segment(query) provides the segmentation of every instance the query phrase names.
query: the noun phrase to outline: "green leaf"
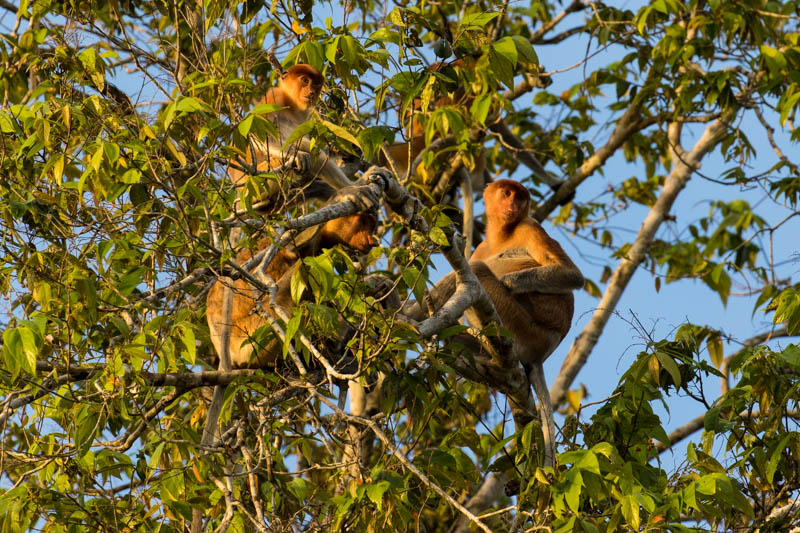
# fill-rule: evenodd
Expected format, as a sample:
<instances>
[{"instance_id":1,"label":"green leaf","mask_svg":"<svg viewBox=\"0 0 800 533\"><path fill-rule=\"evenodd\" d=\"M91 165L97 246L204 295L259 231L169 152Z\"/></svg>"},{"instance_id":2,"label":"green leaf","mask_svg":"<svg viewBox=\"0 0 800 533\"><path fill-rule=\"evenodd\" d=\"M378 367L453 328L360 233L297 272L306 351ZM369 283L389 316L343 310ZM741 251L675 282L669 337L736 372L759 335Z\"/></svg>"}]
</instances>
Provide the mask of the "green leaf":
<instances>
[{"instance_id":1,"label":"green leaf","mask_svg":"<svg viewBox=\"0 0 800 533\"><path fill-rule=\"evenodd\" d=\"M633 530L638 531L640 526L639 504L636 498L633 494L625 494L620 500L620 508L623 516L628 524L630 525Z\"/></svg>"},{"instance_id":2,"label":"green leaf","mask_svg":"<svg viewBox=\"0 0 800 533\"><path fill-rule=\"evenodd\" d=\"M528 63L537 64L539 63L538 57L534 49L529 40L520 35L513 35L511 37L516 47L519 56L521 56L519 61Z\"/></svg>"},{"instance_id":3,"label":"green leaf","mask_svg":"<svg viewBox=\"0 0 800 533\"><path fill-rule=\"evenodd\" d=\"M432 242L437 245L442 246L448 246L449 242L445 233L440 227L435 227L431 229L429 235Z\"/></svg>"},{"instance_id":4,"label":"green leaf","mask_svg":"<svg viewBox=\"0 0 800 533\"><path fill-rule=\"evenodd\" d=\"M723 351L723 344L721 336L717 335L710 337L707 341L707 346L712 363L718 369L720 369L724 358Z\"/></svg>"},{"instance_id":5,"label":"green leaf","mask_svg":"<svg viewBox=\"0 0 800 533\"><path fill-rule=\"evenodd\" d=\"M324 51L321 43L314 40L308 40L303 43L303 53L305 54L307 62L316 68L321 71L324 66Z\"/></svg>"},{"instance_id":6,"label":"green leaf","mask_svg":"<svg viewBox=\"0 0 800 533\"><path fill-rule=\"evenodd\" d=\"M718 427L719 423L720 407L713 407L707 411L704 416L704 429L707 431L716 431Z\"/></svg>"},{"instance_id":7,"label":"green leaf","mask_svg":"<svg viewBox=\"0 0 800 533\"><path fill-rule=\"evenodd\" d=\"M661 351L656 351L654 354L663 368L667 370L671 377L675 386L678 387L681 385L681 376L679 368L671 356Z\"/></svg>"},{"instance_id":8,"label":"green leaf","mask_svg":"<svg viewBox=\"0 0 800 533\"><path fill-rule=\"evenodd\" d=\"M384 143L390 145L394 142L395 134L391 128L384 126L376 126L363 129L358 134L358 146L362 147L364 159L368 161L373 160L380 150L381 145Z\"/></svg>"},{"instance_id":9,"label":"green leaf","mask_svg":"<svg viewBox=\"0 0 800 533\"><path fill-rule=\"evenodd\" d=\"M470 112L472 119L480 124L484 124L491 108L492 100L492 93L485 93L475 98L470 107Z\"/></svg>"},{"instance_id":10,"label":"green leaf","mask_svg":"<svg viewBox=\"0 0 800 533\"><path fill-rule=\"evenodd\" d=\"M593 452L601 454L610 459L615 452L613 445L607 442L600 442L592 447L591 449Z\"/></svg>"},{"instance_id":11,"label":"green leaf","mask_svg":"<svg viewBox=\"0 0 800 533\"><path fill-rule=\"evenodd\" d=\"M792 432L785 435L778 443L773 450L767 465L766 474L767 481L772 485L776 470L784 452L789 442L795 434Z\"/></svg>"},{"instance_id":12,"label":"green leaf","mask_svg":"<svg viewBox=\"0 0 800 533\"><path fill-rule=\"evenodd\" d=\"M183 322L177 325L181 333L181 340L186 348L185 357L186 361L191 365L195 365L196 355L196 341L193 327L192 327L191 323Z\"/></svg>"},{"instance_id":13,"label":"green leaf","mask_svg":"<svg viewBox=\"0 0 800 533\"><path fill-rule=\"evenodd\" d=\"M764 58L770 72L774 74L787 67L787 61L783 53L763 43L760 48L761 53Z\"/></svg>"},{"instance_id":14,"label":"green leaf","mask_svg":"<svg viewBox=\"0 0 800 533\"><path fill-rule=\"evenodd\" d=\"M249 114L238 124L237 128L238 132L244 137L247 137L249 133L252 126L253 121L255 117L251 114Z\"/></svg>"},{"instance_id":15,"label":"green leaf","mask_svg":"<svg viewBox=\"0 0 800 533\"><path fill-rule=\"evenodd\" d=\"M286 326L285 337L282 348L283 355L284 357L288 354L288 350L291 344L291 341L295 336L300 326L302 315L300 312L296 312L290 319Z\"/></svg>"},{"instance_id":16,"label":"green leaf","mask_svg":"<svg viewBox=\"0 0 800 533\"><path fill-rule=\"evenodd\" d=\"M773 320L775 324L779 324L783 322L787 322L787 330L790 335L794 335L800 332L800 291L790 288L781 292L775 300L777 304Z\"/></svg>"},{"instance_id":17,"label":"green leaf","mask_svg":"<svg viewBox=\"0 0 800 533\"><path fill-rule=\"evenodd\" d=\"M408 267L401 269L401 275L407 286L411 289L414 294L416 301L420 302L424 301L425 291L425 277L421 275L420 271L414 267Z\"/></svg>"},{"instance_id":18,"label":"green leaf","mask_svg":"<svg viewBox=\"0 0 800 533\"><path fill-rule=\"evenodd\" d=\"M387 27L383 27L374 32L367 40L367 45L372 41L384 43L388 42L396 45L400 46L402 42L402 36L399 32L393 31Z\"/></svg>"},{"instance_id":19,"label":"green leaf","mask_svg":"<svg viewBox=\"0 0 800 533\"><path fill-rule=\"evenodd\" d=\"M22 133L18 125L16 120L11 117L8 113L4 111L0 111L0 132L4 133L13 134L17 134Z\"/></svg>"},{"instance_id":20,"label":"green leaf","mask_svg":"<svg viewBox=\"0 0 800 533\"><path fill-rule=\"evenodd\" d=\"M96 414L91 412L88 405L83 405L77 413L75 421L75 445L78 450L81 457L88 449L94 437L95 431L97 428L97 418Z\"/></svg>"},{"instance_id":21,"label":"green leaf","mask_svg":"<svg viewBox=\"0 0 800 533\"><path fill-rule=\"evenodd\" d=\"M311 132L314 128L314 121L307 121L298 126L289 136L281 150L285 151L287 147L300 140Z\"/></svg>"},{"instance_id":22,"label":"green leaf","mask_svg":"<svg viewBox=\"0 0 800 533\"><path fill-rule=\"evenodd\" d=\"M578 512L580 505L580 497L584 484L582 475L578 469L569 470L566 476L569 484L565 496L568 507L574 512Z\"/></svg>"},{"instance_id":23,"label":"green leaf","mask_svg":"<svg viewBox=\"0 0 800 533\"><path fill-rule=\"evenodd\" d=\"M579 469L591 472L598 475L601 475L600 469L599 462L595 454L590 451L585 451L583 456L574 466Z\"/></svg>"},{"instance_id":24,"label":"green leaf","mask_svg":"<svg viewBox=\"0 0 800 533\"><path fill-rule=\"evenodd\" d=\"M509 88L513 88L513 83L515 63L512 63L509 59L504 56L499 54L493 47L489 51L489 66L492 74L503 84Z\"/></svg>"},{"instance_id":25,"label":"green leaf","mask_svg":"<svg viewBox=\"0 0 800 533\"><path fill-rule=\"evenodd\" d=\"M275 112L285 108L286 107L274 104L259 104L251 109L249 113L251 115L263 115Z\"/></svg>"},{"instance_id":26,"label":"green leaf","mask_svg":"<svg viewBox=\"0 0 800 533\"><path fill-rule=\"evenodd\" d=\"M326 57L331 64L335 66L337 59L337 53L339 49L339 42L342 36L337 36L334 40L327 45L325 52Z\"/></svg>"},{"instance_id":27,"label":"green leaf","mask_svg":"<svg viewBox=\"0 0 800 533\"><path fill-rule=\"evenodd\" d=\"M342 51L345 63L350 66L355 66L358 61L358 57L361 52L361 46L351 35L343 35L340 41L340 48Z\"/></svg>"},{"instance_id":28,"label":"green leaf","mask_svg":"<svg viewBox=\"0 0 800 533\"><path fill-rule=\"evenodd\" d=\"M292 299L295 304L299 304L307 285L303 275L300 269L296 269L291 278L290 283L290 287Z\"/></svg>"},{"instance_id":29,"label":"green leaf","mask_svg":"<svg viewBox=\"0 0 800 533\"><path fill-rule=\"evenodd\" d=\"M492 457L496 455L502 451L506 444L507 444L513 439L515 438L515 434L512 434L493 444L490 448L488 452L488 456Z\"/></svg>"},{"instance_id":30,"label":"green leaf","mask_svg":"<svg viewBox=\"0 0 800 533\"><path fill-rule=\"evenodd\" d=\"M497 54L507 60L511 65L513 69L517 66L518 56L517 46L515 42L512 38L507 36L493 43L492 47Z\"/></svg>"},{"instance_id":31,"label":"green leaf","mask_svg":"<svg viewBox=\"0 0 800 533\"><path fill-rule=\"evenodd\" d=\"M126 296L130 295L137 286L142 283L147 270L145 267L137 267L132 269L126 274L121 277L117 283L117 287L120 292L121 293Z\"/></svg>"},{"instance_id":32,"label":"green leaf","mask_svg":"<svg viewBox=\"0 0 800 533\"><path fill-rule=\"evenodd\" d=\"M19 359L21 368L25 370L32 375L36 375L36 363L39 350L38 349L35 335L27 326L20 326L17 330L19 337L19 343L22 349L21 352L22 357Z\"/></svg>"},{"instance_id":33,"label":"green leaf","mask_svg":"<svg viewBox=\"0 0 800 533\"><path fill-rule=\"evenodd\" d=\"M783 128L791 112L795 110L800 99L800 91L796 91L795 93L789 96L786 96L779 101L778 107L780 111L780 124Z\"/></svg>"},{"instance_id":34,"label":"green leaf","mask_svg":"<svg viewBox=\"0 0 800 533\"><path fill-rule=\"evenodd\" d=\"M182 472L178 471L171 471L164 474L159 480L160 494L165 503L169 504L173 502L180 502L184 497L185 488L184 487L184 477Z\"/></svg>"},{"instance_id":35,"label":"green leaf","mask_svg":"<svg viewBox=\"0 0 800 533\"><path fill-rule=\"evenodd\" d=\"M475 13L464 16L460 22L457 31L461 31L465 29L481 29L500 15L500 13L496 12L488 13L490 12L484 12L482 13Z\"/></svg>"},{"instance_id":36,"label":"green leaf","mask_svg":"<svg viewBox=\"0 0 800 533\"><path fill-rule=\"evenodd\" d=\"M176 110L176 103L177 102L173 101L168 103L161 113L162 118L164 126L164 130L168 130L174 118Z\"/></svg>"},{"instance_id":37,"label":"green leaf","mask_svg":"<svg viewBox=\"0 0 800 533\"><path fill-rule=\"evenodd\" d=\"M204 103L197 99L193 97L187 96L179 96L176 100L176 111L183 113L190 113L198 111L204 110L208 107Z\"/></svg>"},{"instance_id":38,"label":"green leaf","mask_svg":"<svg viewBox=\"0 0 800 533\"><path fill-rule=\"evenodd\" d=\"M388 481L379 481L379 482L370 484L367 488L367 495L370 500L377 506L378 510L382 510L383 494L389 489L391 485Z\"/></svg>"},{"instance_id":39,"label":"green leaf","mask_svg":"<svg viewBox=\"0 0 800 533\"><path fill-rule=\"evenodd\" d=\"M359 141L348 131L340 126L334 124L328 121L323 119L321 123L337 136L351 143L359 148L361 148Z\"/></svg>"}]
</instances>

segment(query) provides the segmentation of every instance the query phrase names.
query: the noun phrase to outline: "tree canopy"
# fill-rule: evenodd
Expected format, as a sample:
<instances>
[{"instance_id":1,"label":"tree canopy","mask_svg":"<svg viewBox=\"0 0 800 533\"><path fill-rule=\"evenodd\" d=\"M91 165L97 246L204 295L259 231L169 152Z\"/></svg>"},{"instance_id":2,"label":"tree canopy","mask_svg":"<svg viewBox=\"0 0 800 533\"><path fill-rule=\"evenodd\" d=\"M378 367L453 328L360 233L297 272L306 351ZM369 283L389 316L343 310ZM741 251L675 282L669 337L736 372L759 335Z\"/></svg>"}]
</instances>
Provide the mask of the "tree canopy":
<instances>
[{"instance_id":1,"label":"tree canopy","mask_svg":"<svg viewBox=\"0 0 800 533\"><path fill-rule=\"evenodd\" d=\"M799 349L789 338L800 334L800 285L797 281L796 239L800 177L795 117L800 99L800 2L653 0L624 8L601 2L398 2L108 1L0 0L0 284L4 297L0 379L0 531L185 531L198 510L208 531L761 531L800 529ZM228 167L247 170L248 141L273 135L268 106L254 104L279 77L280 64L310 63L327 78L317 115L295 131L329 152L370 164L414 127L423 128L425 148L413 173L374 188L393 206L380 211L382 244L360 259L337 247L304 259L292 291L306 294L289 318L263 330L263 339L281 339L284 359L276 368L218 371L205 317L205 295L218 277L243 273L234 256L269 234L280 247L284 237L356 206L298 205L289 173L251 171L245 187L232 187ZM526 185L533 197L532 215L560 240L588 279L571 331L553 356L562 365L549 391L558 416L556 468L544 464L539 422L512 411L530 391L523 371L483 364L450 341L468 328L452 320L415 324L375 300L367 276L381 273L403 301L424 301L426 288L451 269L470 274L459 245L467 198L481 199L464 176L484 159L492 179L511 177ZM766 328L740 331L721 315L678 326L666 337L637 326L645 345L607 388L580 373L591 359L619 360L596 347L602 336L631 337L609 323L637 271L654 286L652 320L678 283L693 280L698 300L716 298L729 307L746 306ZM213 385L226 385L221 433L209 447L200 445ZM691 401L693 411L670 411L680 426L669 432L660 414L678 399ZM673 207L684 196L709 207L702 216L689 218ZM329 350L344 320L350 325L345 354ZM478 289L458 309L481 303Z\"/></svg>"}]
</instances>

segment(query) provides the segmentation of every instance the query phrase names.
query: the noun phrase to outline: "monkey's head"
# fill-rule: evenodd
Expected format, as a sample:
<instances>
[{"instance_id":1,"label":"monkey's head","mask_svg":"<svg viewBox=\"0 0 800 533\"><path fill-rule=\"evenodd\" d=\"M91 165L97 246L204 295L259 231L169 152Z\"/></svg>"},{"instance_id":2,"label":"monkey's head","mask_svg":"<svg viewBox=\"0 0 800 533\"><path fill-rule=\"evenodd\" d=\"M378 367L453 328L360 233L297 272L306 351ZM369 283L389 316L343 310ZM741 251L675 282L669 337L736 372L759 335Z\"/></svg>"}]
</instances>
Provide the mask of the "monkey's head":
<instances>
[{"instance_id":1,"label":"monkey's head","mask_svg":"<svg viewBox=\"0 0 800 533\"><path fill-rule=\"evenodd\" d=\"M484 200L487 217L503 224L515 224L529 215L530 207L530 192L518 182L507 179L501 179L489 184L484 191Z\"/></svg>"},{"instance_id":2,"label":"monkey's head","mask_svg":"<svg viewBox=\"0 0 800 533\"><path fill-rule=\"evenodd\" d=\"M377 228L378 222L376 216L370 212L362 212L331 220L325 223L322 231L323 247L328 247L337 244L341 244L361 253L366 253L380 243L374 235Z\"/></svg>"},{"instance_id":3,"label":"monkey's head","mask_svg":"<svg viewBox=\"0 0 800 533\"><path fill-rule=\"evenodd\" d=\"M314 66L307 64L298 64L290 67L280 79L279 85L286 95L290 97L294 102L298 110L304 111L316 105L320 95L324 80L322 75Z\"/></svg>"}]
</instances>

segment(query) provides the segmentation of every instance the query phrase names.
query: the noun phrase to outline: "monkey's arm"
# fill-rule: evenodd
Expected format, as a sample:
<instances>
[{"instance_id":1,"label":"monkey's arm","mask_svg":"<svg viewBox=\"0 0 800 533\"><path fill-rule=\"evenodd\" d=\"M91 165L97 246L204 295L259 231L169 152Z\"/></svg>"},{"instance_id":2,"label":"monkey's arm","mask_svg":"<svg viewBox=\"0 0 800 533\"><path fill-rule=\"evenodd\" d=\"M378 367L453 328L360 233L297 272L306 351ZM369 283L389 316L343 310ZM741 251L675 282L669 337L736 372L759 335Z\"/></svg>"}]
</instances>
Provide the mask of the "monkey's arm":
<instances>
[{"instance_id":1,"label":"monkey's arm","mask_svg":"<svg viewBox=\"0 0 800 533\"><path fill-rule=\"evenodd\" d=\"M515 294L534 292L550 294L565 294L584 287L584 278L578 269L564 266L539 266L506 274L501 277L501 281Z\"/></svg>"},{"instance_id":2,"label":"monkey's arm","mask_svg":"<svg viewBox=\"0 0 800 533\"><path fill-rule=\"evenodd\" d=\"M516 230L520 233L512 237L527 252L529 264L521 264L516 268L506 268L501 271L492 268L500 277L501 281L515 294L534 292L554 294L563 294L584 287L584 279L580 271L563 250L558 242L548 236L538 223L532 222L524 224L520 224ZM509 255L518 257L518 254L510 253ZM507 252L516 251L512 249Z\"/></svg>"}]
</instances>

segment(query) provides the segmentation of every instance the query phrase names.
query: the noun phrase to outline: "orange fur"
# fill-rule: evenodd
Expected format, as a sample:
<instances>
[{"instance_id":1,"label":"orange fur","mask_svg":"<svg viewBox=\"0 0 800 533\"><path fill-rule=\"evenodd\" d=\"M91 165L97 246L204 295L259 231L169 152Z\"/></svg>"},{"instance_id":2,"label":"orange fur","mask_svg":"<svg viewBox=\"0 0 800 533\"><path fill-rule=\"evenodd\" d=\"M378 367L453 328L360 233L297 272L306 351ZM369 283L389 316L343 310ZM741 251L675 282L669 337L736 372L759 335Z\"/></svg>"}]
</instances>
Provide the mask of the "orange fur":
<instances>
[{"instance_id":1,"label":"orange fur","mask_svg":"<svg viewBox=\"0 0 800 533\"><path fill-rule=\"evenodd\" d=\"M582 285L583 279L578 269L556 241L548 236L539 223L529 217L530 193L520 184L511 180L499 180L486 187L484 198L487 219L486 238L476 249L472 257L471 266L482 261L492 274L491 278L483 272L479 277L498 310L505 327L515 335L515 351L521 361L541 363L549 356L569 330L574 309L574 300L571 290ZM539 282L551 285L552 294L536 290L522 292L509 286L507 274L543 274Z\"/></svg>"},{"instance_id":2,"label":"orange fur","mask_svg":"<svg viewBox=\"0 0 800 533\"><path fill-rule=\"evenodd\" d=\"M269 296L263 294L244 279L233 281L229 278L221 278L212 287L207 297L207 317L212 341L218 354L222 353L222 307L226 284L230 286L233 294L229 348L232 368L273 366L280 354L280 344L276 339L265 346L254 346L254 342L250 342L255 331L267 323L261 312L268 312L275 316L269 305ZM377 226L377 221L371 213L358 213L326 222L313 237L298 246L288 246L278 252L267 268L267 274L278 283L276 302L287 315L291 315L294 303L291 297L291 279L301 258L318 254L321 249L341 244L364 254L379 243L373 234ZM253 255L250 250L242 250L237 256L237 264L245 264ZM257 242L256 250L266 249L271 243L268 237Z\"/></svg>"},{"instance_id":3,"label":"orange fur","mask_svg":"<svg viewBox=\"0 0 800 533\"><path fill-rule=\"evenodd\" d=\"M493 302L503 326L513 334L512 358L522 362L536 395L544 445L544 466L555 467L556 450L553 411L542 367L544 360L554 351L569 329L574 309L573 290L583 285L583 276L557 242L549 237L537 222L529 217L530 196L526 188L511 180L500 180L489 185L484 192L487 219L486 238L475 251L470 266L486 292ZM429 293L435 310L441 307L455 291L456 281L454 273L449 273ZM404 311L417 321L426 318L418 302ZM471 323L478 327L484 327L474 310L470 309L466 314ZM465 347L473 350L476 343L469 344L457 339Z\"/></svg>"},{"instance_id":4,"label":"orange fur","mask_svg":"<svg viewBox=\"0 0 800 533\"><path fill-rule=\"evenodd\" d=\"M514 336L514 356L525 364L543 362L557 346L569 330L574 309L572 290L582 284L582 275L557 242L549 237L537 222L529 218L530 198L528 191L518 183L510 180L500 180L487 186L484 196L487 217L486 238L476 249L470 262L471 267L496 307L502 323ZM451 273L444 277L430 292L435 310L442 306L455 290L455 275ZM536 282L545 285L544 290L525 291L526 275L534 276ZM419 320L425 318L421 308L416 304L406 311L411 317ZM475 314L470 310L467 317L476 322ZM521 281L512 277L521 276Z\"/></svg>"}]
</instances>

